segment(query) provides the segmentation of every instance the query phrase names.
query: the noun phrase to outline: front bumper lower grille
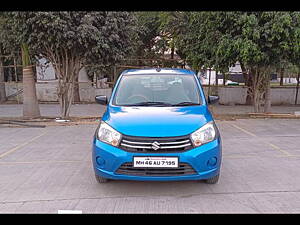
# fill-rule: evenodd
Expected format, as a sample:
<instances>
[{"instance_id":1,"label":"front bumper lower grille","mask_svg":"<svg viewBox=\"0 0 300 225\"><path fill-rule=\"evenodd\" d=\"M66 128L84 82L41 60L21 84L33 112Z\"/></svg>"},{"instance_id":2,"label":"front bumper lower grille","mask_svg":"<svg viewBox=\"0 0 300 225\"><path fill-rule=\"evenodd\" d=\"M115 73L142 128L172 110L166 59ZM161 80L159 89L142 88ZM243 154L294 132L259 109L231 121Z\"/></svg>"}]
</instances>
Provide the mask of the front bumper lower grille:
<instances>
[{"instance_id":1,"label":"front bumper lower grille","mask_svg":"<svg viewBox=\"0 0 300 225\"><path fill-rule=\"evenodd\" d=\"M189 136L171 137L160 137L156 138L144 137L139 137L123 135L122 139L120 143L120 148L126 151L133 152L146 153L150 153L173 152L181 152L186 151L192 148L193 148L193 146Z\"/></svg>"},{"instance_id":2,"label":"front bumper lower grille","mask_svg":"<svg viewBox=\"0 0 300 225\"><path fill-rule=\"evenodd\" d=\"M190 175L197 174L196 172L189 164L185 163L180 163L178 168L134 168L132 163L131 162L127 162L127 163L122 164L116 172L118 174L126 175L141 176L177 176Z\"/></svg>"}]
</instances>

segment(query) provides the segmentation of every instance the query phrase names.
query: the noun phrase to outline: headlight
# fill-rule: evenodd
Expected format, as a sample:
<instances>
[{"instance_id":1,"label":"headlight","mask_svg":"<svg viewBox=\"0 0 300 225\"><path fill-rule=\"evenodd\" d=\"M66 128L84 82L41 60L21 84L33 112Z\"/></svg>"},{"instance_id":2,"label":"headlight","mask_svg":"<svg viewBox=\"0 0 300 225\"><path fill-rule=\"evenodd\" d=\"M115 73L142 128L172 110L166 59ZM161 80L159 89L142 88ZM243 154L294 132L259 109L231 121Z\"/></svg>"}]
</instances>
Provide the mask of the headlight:
<instances>
[{"instance_id":1,"label":"headlight","mask_svg":"<svg viewBox=\"0 0 300 225\"><path fill-rule=\"evenodd\" d=\"M194 145L195 146L197 147L204 144L214 140L216 136L216 130L214 124L214 122L213 121L206 124L191 134L191 138Z\"/></svg>"},{"instance_id":2,"label":"headlight","mask_svg":"<svg viewBox=\"0 0 300 225\"><path fill-rule=\"evenodd\" d=\"M121 138L121 134L115 130L103 121L101 121L100 126L97 133L97 136L100 141L107 143L114 146L118 146L119 143Z\"/></svg>"}]
</instances>

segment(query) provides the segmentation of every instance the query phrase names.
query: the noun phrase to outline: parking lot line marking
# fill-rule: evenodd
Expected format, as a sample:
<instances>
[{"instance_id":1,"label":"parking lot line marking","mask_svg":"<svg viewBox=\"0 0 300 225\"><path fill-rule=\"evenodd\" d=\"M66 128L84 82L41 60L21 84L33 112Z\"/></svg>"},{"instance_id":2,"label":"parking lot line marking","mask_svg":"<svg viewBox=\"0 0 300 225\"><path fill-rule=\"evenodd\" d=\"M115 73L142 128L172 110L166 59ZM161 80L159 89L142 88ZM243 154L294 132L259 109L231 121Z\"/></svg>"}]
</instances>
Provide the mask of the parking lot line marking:
<instances>
[{"instance_id":1,"label":"parking lot line marking","mask_svg":"<svg viewBox=\"0 0 300 225\"><path fill-rule=\"evenodd\" d=\"M9 162L5 161L7 162L0 162L0 165L13 164L33 164L38 163L42 164L49 163L87 163L90 161L84 161L76 160L78 161L74 160L73 161L71 160L59 160L61 161L57 160L40 160L38 161L18 161L12 162L14 161Z\"/></svg>"},{"instance_id":2,"label":"parking lot line marking","mask_svg":"<svg viewBox=\"0 0 300 225\"><path fill-rule=\"evenodd\" d=\"M232 126L240 130L249 135L255 137L259 137L253 133L246 130L234 124L229 124Z\"/></svg>"},{"instance_id":3,"label":"parking lot line marking","mask_svg":"<svg viewBox=\"0 0 300 225\"><path fill-rule=\"evenodd\" d=\"M21 148L31 143L42 136L46 134L48 132L44 132L46 133L43 133L29 140L24 143L17 146L5 152L0 155L0 159L7 155L12 153Z\"/></svg>"},{"instance_id":4,"label":"parking lot line marking","mask_svg":"<svg viewBox=\"0 0 300 225\"><path fill-rule=\"evenodd\" d=\"M288 155L284 155L276 156L280 158L285 157L296 158L300 157L300 155L295 155L292 154Z\"/></svg>"},{"instance_id":5,"label":"parking lot line marking","mask_svg":"<svg viewBox=\"0 0 300 225\"><path fill-rule=\"evenodd\" d=\"M287 156L292 156L290 153L280 148L280 147L268 142L264 141L266 143L272 147L272 148L277 150L286 155Z\"/></svg>"},{"instance_id":6,"label":"parking lot line marking","mask_svg":"<svg viewBox=\"0 0 300 225\"><path fill-rule=\"evenodd\" d=\"M290 153L280 148L280 147L266 141L261 139L260 137L253 133L244 129L245 128L242 128L237 125L229 123L232 126L236 128L253 137L255 137L266 144L270 146L271 148L276 150L280 152L286 156L293 156Z\"/></svg>"},{"instance_id":7,"label":"parking lot line marking","mask_svg":"<svg viewBox=\"0 0 300 225\"><path fill-rule=\"evenodd\" d=\"M255 155L245 155L239 154L241 155L225 155L221 156L224 158L235 159L242 159L256 157Z\"/></svg>"}]
</instances>

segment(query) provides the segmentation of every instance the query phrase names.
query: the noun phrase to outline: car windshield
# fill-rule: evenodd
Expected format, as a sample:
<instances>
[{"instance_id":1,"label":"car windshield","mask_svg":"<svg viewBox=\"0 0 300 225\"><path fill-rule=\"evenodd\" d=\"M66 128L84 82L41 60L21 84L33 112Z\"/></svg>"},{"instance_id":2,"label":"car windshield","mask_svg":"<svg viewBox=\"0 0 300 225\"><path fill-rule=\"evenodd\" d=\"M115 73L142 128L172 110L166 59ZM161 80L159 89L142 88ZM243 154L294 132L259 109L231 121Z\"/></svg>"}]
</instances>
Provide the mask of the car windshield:
<instances>
[{"instance_id":1,"label":"car windshield","mask_svg":"<svg viewBox=\"0 0 300 225\"><path fill-rule=\"evenodd\" d=\"M174 74L145 74L141 75L123 75L117 88L115 96L113 100L113 104L123 106L180 106L197 105L202 104L200 99L199 90L195 80L194 76L190 75Z\"/></svg>"}]
</instances>

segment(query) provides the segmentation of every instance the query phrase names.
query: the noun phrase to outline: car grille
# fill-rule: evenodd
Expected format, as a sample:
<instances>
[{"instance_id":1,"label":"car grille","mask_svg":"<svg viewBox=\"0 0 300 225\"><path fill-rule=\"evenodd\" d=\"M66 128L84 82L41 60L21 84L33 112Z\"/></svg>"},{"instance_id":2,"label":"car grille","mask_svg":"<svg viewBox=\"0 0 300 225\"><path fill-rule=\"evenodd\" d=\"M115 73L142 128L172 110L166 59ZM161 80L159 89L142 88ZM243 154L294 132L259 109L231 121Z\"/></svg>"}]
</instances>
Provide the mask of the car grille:
<instances>
[{"instance_id":1,"label":"car grille","mask_svg":"<svg viewBox=\"0 0 300 225\"><path fill-rule=\"evenodd\" d=\"M191 149L193 146L190 139L188 135L184 136L176 137L159 137L155 138L145 137L140 137L123 135L120 144L120 148L126 151L132 152L147 153L151 153L174 152L182 152Z\"/></svg>"},{"instance_id":2,"label":"car grille","mask_svg":"<svg viewBox=\"0 0 300 225\"><path fill-rule=\"evenodd\" d=\"M191 175L196 174L196 172L189 164L185 163L180 163L178 168L134 168L132 163L131 162L127 162L127 163L122 164L116 172L118 174L126 175L141 176L176 176Z\"/></svg>"}]
</instances>

